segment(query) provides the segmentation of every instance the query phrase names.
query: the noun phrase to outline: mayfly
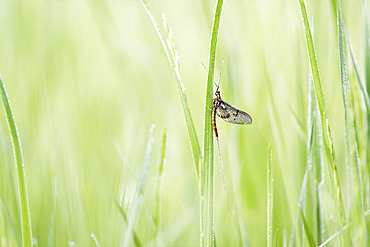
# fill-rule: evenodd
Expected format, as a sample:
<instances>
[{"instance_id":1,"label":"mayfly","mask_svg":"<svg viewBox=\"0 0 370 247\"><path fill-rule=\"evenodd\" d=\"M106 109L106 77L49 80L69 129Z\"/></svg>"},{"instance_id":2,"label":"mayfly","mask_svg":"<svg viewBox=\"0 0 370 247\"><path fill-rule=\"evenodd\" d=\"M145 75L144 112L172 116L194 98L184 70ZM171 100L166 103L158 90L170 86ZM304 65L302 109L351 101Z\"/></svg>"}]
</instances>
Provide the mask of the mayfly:
<instances>
[{"instance_id":1,"label":"mayfly","mask_svg":"<svg viewBox=\"0 0 370 247\"><path fill-rule=\"evenodd\" d=\"M220 165L220 169L223 182L226 199L229 212L232 219L232 216L229 204L227 189L226 185L225 180L223 165L221 157L220 143L219 141L217 128L216 123L216 115L225 121L231 123L235 124L248 125L252 123L252 119L249 114L223 101L221 97L219 88L220 84L221 74L223 63L221 65L219 81L217 86L215 82L216 89L215 94L215 98L213 99L212 120L212 124L215 136L217 141Z\"/></svg>"},{"instance_id":2,"label":"mayfly","mask_svg":"<svg viewBox=\"0 0 370 247\"><path fill-rule=\"evenodd\" d=\"M218 116L225 121L231 123L235 124L248 125L252 123L252 119L250 115L247 113L225 102L221 99L219 87L220 81L219 79L219 82L216 86L215 96L216 96L213 100L212 119L212 123L214 131L216 138L218 138L218 133L216 123L216 115Z\"/></svg>"}]
</instances>

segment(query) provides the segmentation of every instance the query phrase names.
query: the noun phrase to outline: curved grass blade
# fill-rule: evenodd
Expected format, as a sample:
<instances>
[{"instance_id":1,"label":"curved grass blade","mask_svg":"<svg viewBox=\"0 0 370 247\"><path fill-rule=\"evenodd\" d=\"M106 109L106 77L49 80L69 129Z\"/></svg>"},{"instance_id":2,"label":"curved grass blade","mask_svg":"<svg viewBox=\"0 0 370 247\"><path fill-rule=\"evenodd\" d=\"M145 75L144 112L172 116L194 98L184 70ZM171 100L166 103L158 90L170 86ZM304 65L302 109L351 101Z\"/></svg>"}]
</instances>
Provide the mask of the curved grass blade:
<instances>
[{"instance_id":1,"label":"curved grass blade","mask_svg":"<svg viewBox=\"0 0 370 247\"><path fill-rule=\"evenodd\" d=\"M9 99L2 79L0 74L0 88L2 96L3 104L7 122L12 142L14 153L15 163L16 173L17 171L18 184L20 203L21 217L22 239L22 246L32 246L32 235L31 220L27 190L25 174L24 165L22 154L21 143L18 131L15 122L14 116L11 108Z\"/></svg>"},{"instance_id":2,"label":"curved grass blade","mask_svg":"<svg viewBox=\"0 0 370 247\"><path fill-rule=\"evenodd\" d=\"M199 161L201 157L201 152L199 143L194 123L192 118L190 109L188 104L186 91L182 81L181 72L180 67L179 56L175 48L171 29L168 25L165 17L163 16L165 28L168 35L167 44L163 36L157 21L154 16L148 4L147 0L141 0L141 1L151 20L153 24L162 45L165 52L171 68L176 84L184 113L185 120L189 138L193 157L196 174L199 179Z\"/></svg>"}]
</instances>

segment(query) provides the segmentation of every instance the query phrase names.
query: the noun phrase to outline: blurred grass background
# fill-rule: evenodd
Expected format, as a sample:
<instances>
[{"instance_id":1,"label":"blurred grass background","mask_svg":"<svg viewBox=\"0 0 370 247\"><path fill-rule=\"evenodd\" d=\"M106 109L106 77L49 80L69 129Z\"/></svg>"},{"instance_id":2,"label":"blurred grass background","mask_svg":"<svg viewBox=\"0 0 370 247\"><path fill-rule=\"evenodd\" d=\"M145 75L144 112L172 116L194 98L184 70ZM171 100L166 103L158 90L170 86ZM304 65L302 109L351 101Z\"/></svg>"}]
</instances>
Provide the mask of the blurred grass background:
<instances>
[{"instance_id":1,"label":"blurred grass background","mask_svg":"<svg viewBox=\"0 0 370 247\"><path fill-rule=\"evenodd\" d=\"M0 3L0 71L5 82L22 142L31 215L33 236L38 246L68 245L89 246L95 244L89 233L94 233L102 246L116 246L123 241L126 225L114 202L113 193L127 207L134 193L140 174L151 124L155 124L152 161L146 183L143 208L134 227L144 245L185 246L199 244L199 192L183 115L175 83L157 35L140 1L51 1L33 2L5 1ZM224 3L220 29L216 75L219 69L221 60L225 59L221 82L221 92L224 100L248 112L254 118L251 126L235 126L218 120L222 154L231 203L237 210L251 246L266 245L267 189L266 185L268 146L271 142L274 176L274 214L273 225L278 243L289 242L290 234L295 225L300 190L306 166L308 131L307 121L309 64L301 15L298 1L289 0L273 1L241 1L231 0ZM159 21L163 11L173 31L176 46L180 56L183 79L200 143L202 139L206 72L200 62L207 64L212 20L215 3L211 1L150 1L150 6ZM340 79L336 22L330 1L307 1L308 15L314 28L315 44L328 111L339 172L345 195L350 194L346 186L344 114ZM12 246L21 244L20 216L13 155L5 118L0 117L0 173L0 245ZM238 243L238 233L228 214L217 161L215 219L217 243L221 246ZM364 20L362 15L363 1L343 1L344 15L362 74L364 73ZM154 225L152 217L155 201L155 184L160 157L163 128L167 128L166 161L159 240L151 239ZM350 80L355 81L352 65L348 65ZM366 139L366 132L358 132L359 140ZM364 131L367 124L362 121Z\"/></svg>"}]
</instances>

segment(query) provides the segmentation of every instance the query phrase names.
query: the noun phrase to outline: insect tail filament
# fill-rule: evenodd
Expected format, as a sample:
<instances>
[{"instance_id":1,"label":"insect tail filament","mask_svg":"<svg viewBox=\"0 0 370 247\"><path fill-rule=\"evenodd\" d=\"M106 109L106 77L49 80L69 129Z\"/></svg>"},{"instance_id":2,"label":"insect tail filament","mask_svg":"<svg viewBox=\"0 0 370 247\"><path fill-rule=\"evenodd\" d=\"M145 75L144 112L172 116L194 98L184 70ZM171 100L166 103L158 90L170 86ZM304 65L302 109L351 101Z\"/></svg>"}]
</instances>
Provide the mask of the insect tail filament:
<instances>
[{"instance_id":1,"label":"insect tail filament","mask_svg":"<svg viewBox=\"0 0 370 247\"><path fill-rule=\"evenodd\" d=\"M225 195L228 209L229 214L232 220L233 221L234 221L233 218L231 211L229 200L227 189L227 185L225 181L225 175L223 167L223 163L221 157L220 144L219 139L217 134L216 137L216 138L218 146L218 150L219 158L220 168L221 178L223 183ZM217 129L216 130L217 132Z\"/></svg>"}]
</instances>

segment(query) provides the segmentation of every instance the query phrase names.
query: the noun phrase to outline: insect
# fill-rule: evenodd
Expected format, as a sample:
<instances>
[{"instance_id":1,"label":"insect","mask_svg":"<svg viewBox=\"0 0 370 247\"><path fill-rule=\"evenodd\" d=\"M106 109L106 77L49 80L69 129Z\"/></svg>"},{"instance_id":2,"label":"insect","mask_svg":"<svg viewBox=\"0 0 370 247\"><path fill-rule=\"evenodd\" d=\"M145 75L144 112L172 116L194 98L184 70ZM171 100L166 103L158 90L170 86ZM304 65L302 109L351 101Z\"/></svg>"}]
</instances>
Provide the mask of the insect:
<instances>
[{"instance_id":1,"label":"insect","mask_svg":"<svg viewBox=\"0 0 370 247\"><path fill-rule=\"evenodd\" d=\"M222 61L221 66L219 80L218 85L214 83L216 87L215 96L213 100L212 119L212 124L218 146L218 150L220 165L220 170L222 179L224 186L225 195L227 203L229 213L232 219L232 216L229 204L227 189L225 181L225 177L224 172L223 165L221 157L221 152L220 145L216 123L216 115L225 121L230 123L237 124L248 125L252 123L252 119L249 114L229 104L222 100L219 88L221 76L222 67L224 66Z\"/></svg>"},{"instance_id":2,"label":"insect","mask_svg":"<svg viewBox=\"0 0 370 247\"><path fill-rule=\"evenodd\" d=\"M215 97L216 96L213 100L212 119L212 123L214 131L216 138L218 138L218 133L216 123L216 115L225 121L230 123L237 124L248 125L252 123L252 119L250 115L247 113L227 103L221 99L220 91L219 89L220 79L218 85L214 84L216 85Z\"/></svg>"}]
</instances>

